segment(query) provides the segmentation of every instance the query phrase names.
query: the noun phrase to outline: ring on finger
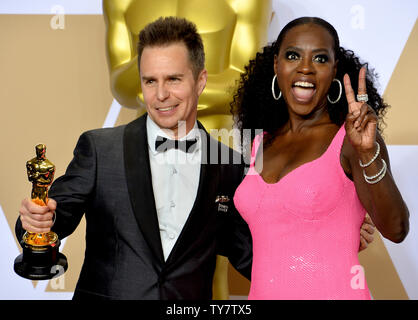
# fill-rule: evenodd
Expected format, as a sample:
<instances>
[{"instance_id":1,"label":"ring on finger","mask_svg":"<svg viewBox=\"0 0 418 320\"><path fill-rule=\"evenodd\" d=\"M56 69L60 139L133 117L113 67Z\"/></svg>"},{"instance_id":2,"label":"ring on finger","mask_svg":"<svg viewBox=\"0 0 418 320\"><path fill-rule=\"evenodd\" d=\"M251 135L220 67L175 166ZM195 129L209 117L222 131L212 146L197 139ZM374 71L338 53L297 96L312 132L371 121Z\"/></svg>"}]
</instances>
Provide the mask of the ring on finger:
<instances>
[{"instance_id":1,"label":"ring on finger","mask_svg":"<svg viewBox=\"0 0 418 320\"><path fill-rule=\"evenodd\" d=\"M357 100L360 102L368 102L368 94L357 94Z\"/></svg>"}]
</instances>

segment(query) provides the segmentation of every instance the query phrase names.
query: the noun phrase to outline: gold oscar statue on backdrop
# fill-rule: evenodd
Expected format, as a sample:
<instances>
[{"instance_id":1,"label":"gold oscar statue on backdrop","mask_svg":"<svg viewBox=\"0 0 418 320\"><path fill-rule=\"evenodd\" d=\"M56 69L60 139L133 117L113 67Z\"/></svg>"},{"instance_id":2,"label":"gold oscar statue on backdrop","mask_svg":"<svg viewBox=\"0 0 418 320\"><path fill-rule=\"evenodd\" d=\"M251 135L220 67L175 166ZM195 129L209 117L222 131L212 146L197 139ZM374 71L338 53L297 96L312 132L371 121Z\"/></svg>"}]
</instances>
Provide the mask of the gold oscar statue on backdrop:
<instances>
[{"instance_id":1,"label":"gold oscar statue on backdrop","mask_svg":"<svg viewBox=\"0 0 418 320\"><path fill-rule=\"evenodd\" d=\"M22 238L21 244L24 252L15 259L14 268L17 274L25 278L33 280L41 280L50 279L65 272L68 266L66 258L63 254L59 253L58 250L60 243L58 236L55 232L50 231L45 233L39 233L25 232ZM27 173L29 181L32 182L31 200L35 203L42 206L46 206L48 202L48 187L52 184L55 172L55 166L45 157L46 147L43 143L36 146L36 157L26 162Z\"/></svg>"},{"instance_id":2,"label":"gold oscar statue on backdrop","mask_svg":"<svg viewBox=\"0 0 418 320\"><path fill-rule=\"evenodd\" d=\"M110 74L110 82L113 95L121 106L138 109L138 116L142 115L145 111L137 63L137 45L139 31L149 23L157 19L161 16L176 16L183 17L195 23L204 43L208 76L206 87L199 99L198 112L198 118L209 132L212 129L231 129L233 123L229 105L231 101L234 87L244 67L267 42L268 29L273 13L271 0L152 0L103 0L103 11L106 23L107 39L107 55ZM218 256L214 281L213 299L229 299L227 277L228 263L227 258Z\"/></svg>"}]
</instances>

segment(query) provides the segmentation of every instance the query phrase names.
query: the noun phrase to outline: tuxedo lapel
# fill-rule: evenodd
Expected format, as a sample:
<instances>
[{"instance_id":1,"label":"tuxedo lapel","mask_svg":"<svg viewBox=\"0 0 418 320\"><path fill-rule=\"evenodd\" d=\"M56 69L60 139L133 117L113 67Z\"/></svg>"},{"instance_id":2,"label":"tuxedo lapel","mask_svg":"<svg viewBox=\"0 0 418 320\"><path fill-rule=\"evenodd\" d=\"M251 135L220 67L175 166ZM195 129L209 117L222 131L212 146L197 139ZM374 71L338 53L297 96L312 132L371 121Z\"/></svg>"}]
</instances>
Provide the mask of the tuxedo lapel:
<instances>
[{"instance_id":1,"label":"tuxedo lapel","mask_svg":"<svg viewBox=\"0 0 418 320\"><path fill-rule=\"evenodd\" d=\"M164 263L164 259L160 236L158 220L154 197L149 159L146 125L146 114L126 126L123 140L124 146L124 151L125 171L129 194L134 214L144 238L161 265Z\"/></svg>"}]
</instances>

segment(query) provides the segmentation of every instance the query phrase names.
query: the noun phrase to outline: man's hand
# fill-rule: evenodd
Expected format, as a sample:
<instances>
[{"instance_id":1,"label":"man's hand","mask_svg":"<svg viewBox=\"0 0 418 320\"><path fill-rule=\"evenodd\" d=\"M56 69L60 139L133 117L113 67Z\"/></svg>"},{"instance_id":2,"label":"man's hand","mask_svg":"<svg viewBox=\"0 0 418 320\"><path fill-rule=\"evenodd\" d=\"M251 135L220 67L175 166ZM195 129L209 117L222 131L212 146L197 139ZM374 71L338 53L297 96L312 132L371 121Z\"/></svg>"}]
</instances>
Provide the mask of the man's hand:
<instances>
[{"instance_id":1,"label":"man's hand","mask_svg":"<svg viewBox=\"0 0 418 320\"><path fill-rule=\"evenodd\" d=\"M31 199L27 198L22 201L21 206L19 211L23 229L29 232L36 233L45 233L50 231L54 223L55 210L57 205L56 201L52 199L48 199L47 206L41 206L35 203Z\"/></svg>"},{"instance_id":2,"label":"man's hand","mask_svg":"<svg viewBox=\"0 0 418 320\"><path fill-rule=\"evenodd\" d=\"M367 248L368 246L374 239L373 233L375 232L375 226L372 221L370 217L366 213L366 215L360 230L360 246L359 251L361 251Z\"/></svg>"}]
</instances>

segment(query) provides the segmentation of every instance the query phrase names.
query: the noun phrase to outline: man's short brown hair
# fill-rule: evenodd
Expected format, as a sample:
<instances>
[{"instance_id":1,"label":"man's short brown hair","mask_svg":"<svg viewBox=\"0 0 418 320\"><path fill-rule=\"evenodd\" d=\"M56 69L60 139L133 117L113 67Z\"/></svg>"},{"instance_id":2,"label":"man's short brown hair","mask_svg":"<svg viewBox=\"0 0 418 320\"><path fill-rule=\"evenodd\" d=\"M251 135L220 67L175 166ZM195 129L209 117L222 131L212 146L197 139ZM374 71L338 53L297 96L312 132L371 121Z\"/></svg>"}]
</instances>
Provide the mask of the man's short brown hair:
<instances>
[{"instance_id":1,"label":"man's short brown hair","mask_svg":"<svg viewBox=\"0 0 418 320\"><path fill-rule=\"evenodd\" d=\"M195 24L183 18L175 17L160 17L159 19L149 24L139 33L138 52L138 66L139 68L142 53L145 47L164 46L176 43L184 43L187 49L188 49L189 57L194 75L197 79L198 74L204 69L205 58L203 42Z\"/></svg>"}]
</instances>

